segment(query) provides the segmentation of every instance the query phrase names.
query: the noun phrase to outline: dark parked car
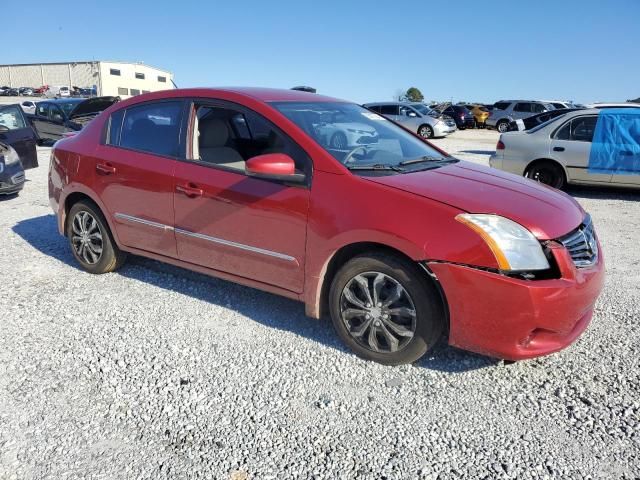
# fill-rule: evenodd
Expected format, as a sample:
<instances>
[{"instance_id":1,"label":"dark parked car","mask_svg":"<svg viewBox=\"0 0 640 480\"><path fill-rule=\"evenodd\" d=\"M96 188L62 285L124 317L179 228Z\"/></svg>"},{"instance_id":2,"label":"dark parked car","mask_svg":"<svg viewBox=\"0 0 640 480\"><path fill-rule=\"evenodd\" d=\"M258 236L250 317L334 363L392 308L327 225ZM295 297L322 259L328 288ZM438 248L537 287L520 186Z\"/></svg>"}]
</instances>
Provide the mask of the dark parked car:
<instances>
[{"instance_id":1,"label":"dark parked car","mask_svg":"<svg viewBox=\"0 0 640 480\"><path fill-rule=\"evenodd\" d=\"M106 96L87 99L75 98L55 99L39 102L36 106L35 114L28 116L38 136L40 143L52 143L62 138L66 133L79 131L90 121L102 111L120 100L119 97Z\"/></svg>"},{"instance_id":2,"label":"dark parked car","mask_svg":"<svg viewBox=\"0 0 640 480\"><path fill-rule=\"evenodd\" d=\"M24 170L19 157L14 148L7 144L0 142L0 195L8 195L17 193L23 188L25 180Z\"/></svg>"},{"instance_id":3,"label":"dark parked car","mask_svg":"<svg viewBox=\"0 0 640 480\"><path fill-rule=\"evenodd\" d=\"M452 118L455 122L458 129L462 130L466 128L473 128L475 125L475 121L473 113L463 106L457 105L450 105L446 107L442 107L439 110L441 113Z\"/></svg>"},{"instance_id":4,"label":"dark parked car","mask_svg":"<svg viewBox=\"0 0 640 480\"><path fill-rule=\"evenodd\" d=\"M564 108L542 113L523 119L512 120L509 124L508 131L525 131L547 122L547 121L580 109L572 109Z\"/></svg>"},{"instance_id":5,"label":"dark parked car","mask_svg":"<svg viewBox=\"0 0 640 480\"><path fill-rule=\"evenodd\" d=\"M15 149L24 169L34 168L38 166L36 147L36 142L37 138L35 133L25 117L26 115L18 104L0 106L0 142L11 146Z\"/></svg>"}]
</instances>

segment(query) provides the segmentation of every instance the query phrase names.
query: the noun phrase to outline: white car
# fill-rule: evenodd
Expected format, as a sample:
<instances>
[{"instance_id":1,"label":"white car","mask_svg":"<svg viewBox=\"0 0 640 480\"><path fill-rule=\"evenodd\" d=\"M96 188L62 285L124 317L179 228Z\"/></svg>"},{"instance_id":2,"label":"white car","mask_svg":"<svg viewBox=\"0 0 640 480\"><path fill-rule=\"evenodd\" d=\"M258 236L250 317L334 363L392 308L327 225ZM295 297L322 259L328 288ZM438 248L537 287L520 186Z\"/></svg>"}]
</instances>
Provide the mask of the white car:
<instances>
[{"instance_id":1,"label":"white car","mask_svg":"<svg viewBox=\"0 0 640 480\"><path fill-rule=\"evenodd\" d=\"M50 86L44 93L45 98L54 98L71 97L71 91L70 87L66 86Z\"/></svg>"},{"instance_id":2,"label":"white car","mask_svg":"<svg viewBox=\"0 0 640 480\"><path fill-rule=\"evenodd\" d=\"M631 102L622 102L618 103L598 103L588 104L586 108L598 108L596 109L605 108L640 108L640 104Z\"/></svg>"},{"instance_id":3,"label":"white car","mask_svg":"<svg viewBox=\"0 0 640 480\"><path fill-rule=\"evenodd\" d=\"M352 149L357 146L370 144L378 142L378 132L372 127L364 123L348 122L321 122L314 125L315 132L318 136L321 143L331 148L338 150Z\"/></svg>"},{"instance_id":4,"label":"white car","mask_svg":"<svg viewBox=\"0 0 640 480\"><path fill-rule=\"evenodd\" d=\"M610 109L605 108L573 111L524 132L509 132L501 134L495 153L490 158L490 166L533 179L559 189L568 183L573 184L605 185L640 188L640 108Z\"/></svg>"},{"instance_id":5,"label":"white car","mask_svg":"<svg viewBox=\"0 0 640 480\"><path fill-rule=\"evenodd\" d=\"M20 105L22 109L25 113L31 114L35 114L36 106L36 104L32 101L22 101Z\"/></svg>"}]
</instances>

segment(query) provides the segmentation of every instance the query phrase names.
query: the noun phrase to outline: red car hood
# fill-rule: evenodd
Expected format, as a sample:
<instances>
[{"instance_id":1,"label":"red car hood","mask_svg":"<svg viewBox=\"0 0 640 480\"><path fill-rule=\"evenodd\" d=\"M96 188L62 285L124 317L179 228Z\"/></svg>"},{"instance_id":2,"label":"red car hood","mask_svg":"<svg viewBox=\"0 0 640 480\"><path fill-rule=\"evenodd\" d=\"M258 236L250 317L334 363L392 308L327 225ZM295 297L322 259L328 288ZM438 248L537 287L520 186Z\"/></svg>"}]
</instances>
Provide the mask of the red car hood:
<instances>
[{"instance_id":1,"label":"red car hood","mask_svg":"<svg viewBox=\"0 0 640 480\"><path fill-rule=\"evenodd\" d=\"M487 167L463 161L439 168L420 172L379 177L364 177L369 180L431 199L442 202L470 213L488 213L500 215L511 219L526 227L540 240L554 239L564 235L577 227L582 221L585 213L578 203L567 194L530 180Z\"/></svg>"}]
</instances>

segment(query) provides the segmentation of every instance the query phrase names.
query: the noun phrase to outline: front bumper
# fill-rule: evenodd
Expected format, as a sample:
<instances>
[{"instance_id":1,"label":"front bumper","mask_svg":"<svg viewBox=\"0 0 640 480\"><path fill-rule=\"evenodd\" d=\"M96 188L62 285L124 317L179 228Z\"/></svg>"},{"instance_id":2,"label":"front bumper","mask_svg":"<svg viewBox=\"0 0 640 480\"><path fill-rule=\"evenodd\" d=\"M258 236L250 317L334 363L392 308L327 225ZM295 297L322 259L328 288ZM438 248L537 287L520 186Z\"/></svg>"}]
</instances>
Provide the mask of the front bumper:
<instances>
[{"instance_id":1,"label":"front bumper","mask_svg":"<svg viewBox=\"0 0 640 480\"><path fill-rule=\"evenodd\" d=\"M25 177L24 170L19 162L9 166L4 166L2 173L0 173L0 194L7 195L17 193L23 189L25 181Z\"/></svg>"},{"instance_id":2,"label":"front bumper","mask_svg":"<svg viewBox=\"0 0 640 480\"><path fill-rule=\"evenodd\" d=\"M433 128L434 132L434 136L439 137L445 136L450 134L456 131L457 129L455 125L451 126L441 122L441 123L436 124Z\"/></svg>"},{"instance_id":3,"label":"front bumper","mask_svg":"<svg viewBox=\"0 0 640 480\"><path fill-rule=\"evenodd\" d=\"M450 318L449 343L454 346L489 356L511 360L528 359L556 352L570 345L587 328L592 316L595 302L602 289L604 281L604 266L602 254L592 268L576 269L566 249L558 243L550 242L550 248L560 271L560 278L545 280L524 280L465 266L438 262L429 262L428 266L437 276L442 286L448 303Z\"/></svg>"}]
</instances>

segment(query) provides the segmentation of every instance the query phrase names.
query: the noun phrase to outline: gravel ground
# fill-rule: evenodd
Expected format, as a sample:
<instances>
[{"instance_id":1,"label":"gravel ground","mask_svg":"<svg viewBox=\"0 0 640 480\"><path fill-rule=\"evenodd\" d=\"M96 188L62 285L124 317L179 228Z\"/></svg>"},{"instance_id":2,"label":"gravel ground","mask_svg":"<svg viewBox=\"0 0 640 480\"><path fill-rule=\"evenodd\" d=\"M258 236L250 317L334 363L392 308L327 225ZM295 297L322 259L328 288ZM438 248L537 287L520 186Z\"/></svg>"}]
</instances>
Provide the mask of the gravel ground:
<instances>
[{"instance_id":1,"label":"gravel ground","mask_svg":"<svg viewBox=\"0 0 640 480\"><path fill-rule=\"evenodd\" d=\"M46 195L48 149L40 148L41 168L27 172L28 182L20 196L0 200L0 268L4 285L0 306L0 479L164 479L200 478L233 479L456 479L529 479L534 478L607 479L640 478L640 255L638 247L640 195L623 191L583 189L571 191L593 216L606 255L608 278L592 324L574 346L549 357L510 365L441 345L430 356L411 366L387 367L357 359L340 344L329 322L306 319L302 304L141 258L134 258L119 272L95 277L77 269L64 238L58 235ZM485 164L498 136L492 131L465 131L435 142L461 157Z\"/></svg>"}]
</instances>

